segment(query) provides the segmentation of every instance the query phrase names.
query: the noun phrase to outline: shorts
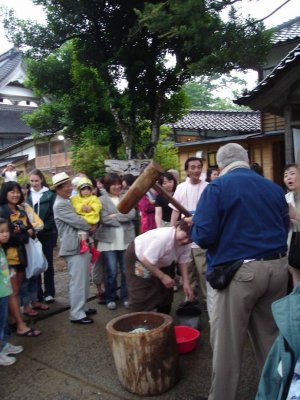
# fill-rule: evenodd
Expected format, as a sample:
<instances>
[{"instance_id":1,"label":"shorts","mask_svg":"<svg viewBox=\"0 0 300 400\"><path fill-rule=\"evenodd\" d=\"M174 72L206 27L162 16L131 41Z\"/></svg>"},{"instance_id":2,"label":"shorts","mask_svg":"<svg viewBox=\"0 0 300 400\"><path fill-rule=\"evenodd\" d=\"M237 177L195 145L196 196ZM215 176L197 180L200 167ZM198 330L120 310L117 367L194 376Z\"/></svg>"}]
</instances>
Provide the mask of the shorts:
<instances>
[{"instance_id":1,"label":"shorts","mask_svg":"<svg viewBox=\"0 0 300 400\"><path fill-rule=\"evenodd\" d=\"M8 266L10 271L21 272L25 272L26 266L25 266L21 264L16 264L18 265L10 265Z\"/></svg>"}]
</instances>

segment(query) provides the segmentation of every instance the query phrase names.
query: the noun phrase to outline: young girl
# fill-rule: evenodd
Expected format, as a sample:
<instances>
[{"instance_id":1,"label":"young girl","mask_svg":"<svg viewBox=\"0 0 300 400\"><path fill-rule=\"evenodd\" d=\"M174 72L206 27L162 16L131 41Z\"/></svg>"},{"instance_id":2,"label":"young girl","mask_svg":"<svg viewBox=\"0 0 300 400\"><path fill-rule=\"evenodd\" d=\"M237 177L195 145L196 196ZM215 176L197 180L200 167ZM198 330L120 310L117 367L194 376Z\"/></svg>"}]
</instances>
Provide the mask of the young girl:
<instances>
[{"instance_id":1,"label":"young girl","mask_svg":"<svg viewBox=\"0 0 300 400\"><path fill-rule=\"evenodd\" d=\"M11 365L17 361L14 357L10 357L9 354L17 354L23 351L23 346L15 346L6 341L6 336L8 317L8 299L12 292L8 266L5 254L1 244L7 243L9 237L9 233L8 222L4 219L0 217L0 366L7 366Z\"/></svg>"},{"instance_id":2,"label":"young girl","mask_svg":"<svg viewBox=\"0 0 300 400\"><path fill-rule=\"evenodd\" d=\"M100 219L100 213L102 205L98 197L92 194L93 188L92 182L87 178L84 177L78 180L77 188L78 194L72 196L70 200L77 214L84 218L86 222L93 226L97 225ZM95 263L100 254L95 247L93 240L89 237L88 232L83 231L79 231L80 241L80 254L90 251L92 255L91 263ZM91 245L91 250L88 243L88 242L88 238Z\"/></svg>"}]
</instances>

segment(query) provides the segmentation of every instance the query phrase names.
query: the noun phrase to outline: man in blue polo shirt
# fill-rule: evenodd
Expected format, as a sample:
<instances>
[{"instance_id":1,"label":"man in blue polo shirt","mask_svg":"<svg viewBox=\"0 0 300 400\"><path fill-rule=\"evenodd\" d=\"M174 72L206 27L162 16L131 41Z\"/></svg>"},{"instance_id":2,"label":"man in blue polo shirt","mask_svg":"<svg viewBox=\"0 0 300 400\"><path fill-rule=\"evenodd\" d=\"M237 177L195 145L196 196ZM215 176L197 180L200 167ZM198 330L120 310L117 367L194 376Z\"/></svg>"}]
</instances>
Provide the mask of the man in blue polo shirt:
<instances>
[{"instance_id":1,"label":"man in blue polo shirt","mask_svg":"<svg viewBox=\"0 0 300 400\"><path fill-rule=\"evenodd\" d=\"M272 302L286 295L288 275L287 266L287 237L289 224L288 209L283 190L279 186L250 170L247 152L241 145L230 143L217 150L217 162L221 172L220 177L208 185L199 201L193 221L191 239L203 248L208 249L208 259L207 280L213 271L217 273L219 265L232 263L238 260L244 260L231 281L224 289L215 291L211 321L211 342L213 350L213 371L209 400L232 400L236 399L244 343L248 333L253 345L259 369L261 370L269 350L277 334L277 329L271 313Z\"/></svg>"}]
</instances>

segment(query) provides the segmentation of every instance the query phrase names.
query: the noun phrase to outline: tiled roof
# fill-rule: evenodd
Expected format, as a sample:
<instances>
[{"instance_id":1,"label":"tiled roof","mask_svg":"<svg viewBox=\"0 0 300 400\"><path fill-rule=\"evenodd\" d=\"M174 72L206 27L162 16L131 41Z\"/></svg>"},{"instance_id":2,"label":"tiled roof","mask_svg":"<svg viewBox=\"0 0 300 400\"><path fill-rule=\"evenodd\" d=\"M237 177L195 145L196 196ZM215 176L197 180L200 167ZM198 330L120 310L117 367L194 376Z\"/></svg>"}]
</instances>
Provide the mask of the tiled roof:
<instances>
[{"instance_id":1,"label":"tiled roof","mask_svg":"<svg viewBox=\"0 0 300 400\"><path fill-rule=\"evenodd\" d=\"M244 112L240 111L226 111L204 110L192 110L181 120L172 125L173 129L190 130L206 130L236 132L247 133L260 131L260 113L255 111Z\"/></svg>"},{"instance_id":2,"label":"tiled roof","mask_svg":"<svg viewBox=\"0 0 300 400\"><path fill-rule=\"evenodd\" d=\"M21 134L28 135L32 133L33 129L26 125L21 118L21 114L24 112L29 112L28 109L26 110L19 107L19 108L0 106L0 134Z\"/></svg>"},{"instance_id":3,"label":"tiled roof","mask_svg":"<svg viewBox=\"0 0 300 400\"><path fill-rule=\"evenodd\" d=\"M9 152L17 148L20 148L31 142L35 142L33 141L35 140L32 135L24 137L23 138L11 144L7 145L4 147L0 148L0 160L2 156L6 154L10 154Z\"/></svg>"},{"instance_id":4,"label":"tiled roof","mask_svg":"<svg viewBox=\"0 0 300 400\"><path fill-rule=\"evenodd\" d=\"M3 81L4 83L6 79L22 61L22 57L23 57L22 53L18 50L14 49L10 49L10 50L0 55L0 87Z\"/></svg>"},{"instance_id":5,"label":"tiled roof","mask_svg":"<svg viewBox=\"0 0 300 400\"><path fill-rule=\"evenodd\" d=\"M7 157L9 158L0 159L0 168L1 168L7 165L8 163L17 164L21 162L27 161L28 159L28 155L20 155L22 156Z\"/></svg>"},{"instance_id":6,"label":"tiled roof","mask_svg":"<svg viewBox=\"0 0 300 400\"><path fill-rule=\"evenodd\" d=\"M280 45L280 44L290 42L299 39L300 42L300 17L297 17L273 28L274 32L272 36L271 42L273 46Z\"/></svg>"},{"instance_id":7,"label":"tiled roof","mask_svg":"<svg viewBox=\"0 0 300 400\"><path fill-rule=\"evenodd\" d=\"M300 63L300 43L293 50L289 52L287 56L272 70L270 74L266 76L266 78L259 83L253 90L247 93L243 96L236 100L235 103L242 105L247 105L251 99L255 97L259 93L272 86L279 77L287 72L289 68L293 66L296 62Z\"/></svg>"}]
</instances>

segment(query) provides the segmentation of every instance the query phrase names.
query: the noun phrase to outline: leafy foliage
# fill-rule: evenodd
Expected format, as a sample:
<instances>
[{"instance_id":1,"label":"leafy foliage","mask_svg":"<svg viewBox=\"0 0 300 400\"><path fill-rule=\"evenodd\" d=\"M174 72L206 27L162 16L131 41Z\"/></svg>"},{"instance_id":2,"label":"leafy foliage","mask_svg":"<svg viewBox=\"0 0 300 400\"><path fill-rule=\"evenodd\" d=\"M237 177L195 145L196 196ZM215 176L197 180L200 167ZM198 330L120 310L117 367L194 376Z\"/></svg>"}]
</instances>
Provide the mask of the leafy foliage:
<instances>
[{"instance_id":1,"label":"leafy foliage","mask_svg":"<svg viewBox=\"0 0 300 400\"><path fill-rule=\"evenodd\" d=\"M150 121L151 135L143 152L152 156L160 134L160 127L163 122L174 119L186 110L186 103L179 101L181 88L192 76L209 75L228 72L232 69L257 67L268 51L269 34L264 31L263 25L252 20L241 20L232 6L225 22L221 17L221 12L239 0L212 1L208 0L146 0L119 1L115 0L34 0L35 4L44 6L47 14L47 27L14 18L12 11L3 19L7 34L17 46L29 46L29 54L37 60L41 60L54 54L55 62L50 59L50 65L41 65L47 73L38 72L47 82L37 84L42 94L48 94L51 101L59 99L63 115L57 119L66 126L68 135L77 138L84 127L95 123L101 133L105 126L109 132L109 141L113 141L109 149L116 153L116 147L122 141L126 158L137 156L144 121ZM63 44L71 42L76 57L55 53ZM62 74L53 75L59 60L70 64L65 68L61 65ZM52 85L63 91L59 95L50 89ZM166 62L170 54L174 60L173 64ZM127 86L119 87L125 79ZM35 82L33 72L31 82ZM54 80L46 78L49 74ZM105 140L99 136L99 141Z\"/></svg>"},{"instance_id":2,"label":"leafy foliage","mask_svg":"<svg viewBox=\"0 0 300 400\"><path fill-rule=\"evenodd\" d=\"M238 106L232 102L230 98L227 98L216 96L218 89L225 90L233 95L232 96L238 97L240 93L244 90L246 82L240 78L236 77L214 75L216 76L209 77L205 76L191 81L187 83L183 86L183 90L187 98L189 106L189 109L197 109L204 110L208 109L215 110L247 110L250 108ZM239 92L236 92L232 87L233 83L235 85L239 84Z\"/></svg>"},{"instance_id":3,"label":"leafy foliage","mask_svg":"<svg viewBox=\"0 0 300 400\"><path fill-rule=\"evenodd\" d=\"M173 169L179 170L180 168L178 156L178 149L174 147L173 143L167 140L170 134L170 128L166 126L161 126L161 133L160 138L155 150L154 159L164 170Z\"/></svg>"},{"instance_id":4,"label":"leafy foliage","mask_svg":"<svg viewBox=\"0 0 300 400\"><path fill-rule=\"evenodd\" d=\"M114 157L117 152L117 144L120 140L109 107L103 83L95 69L84 65L78 60L78 55L75 50L72 42L68 42L59 49L42 60L27 60L28 79L25 84L33 88L36 94L44 97L45 101L35 112L24 116L24 120L38 132L55 132L63 130L65 136L72 139L75 143L88 135L94 143L105 146L110 146L110 152Z\"/></svg>"},{"instance_id":5,"label":"leafy foliage","mask_svg":"<svg viewBox=\"0 0 300 400\"><path fill-rule=\"evenodd\" d=\"M104 147L97 145L89 139L84 139L78 144L72 148L72 167L75 172L85 172L88 176L95 177L99 176L104 175L105 171L104 163L105 159L109 158L109 152L108 147Z\"/></svg>"}]
</instances>

